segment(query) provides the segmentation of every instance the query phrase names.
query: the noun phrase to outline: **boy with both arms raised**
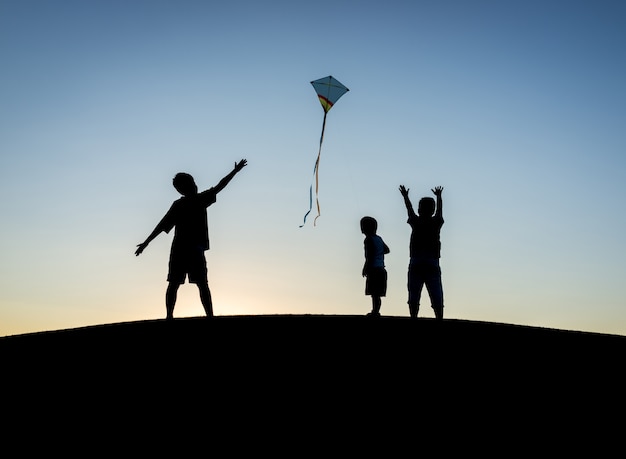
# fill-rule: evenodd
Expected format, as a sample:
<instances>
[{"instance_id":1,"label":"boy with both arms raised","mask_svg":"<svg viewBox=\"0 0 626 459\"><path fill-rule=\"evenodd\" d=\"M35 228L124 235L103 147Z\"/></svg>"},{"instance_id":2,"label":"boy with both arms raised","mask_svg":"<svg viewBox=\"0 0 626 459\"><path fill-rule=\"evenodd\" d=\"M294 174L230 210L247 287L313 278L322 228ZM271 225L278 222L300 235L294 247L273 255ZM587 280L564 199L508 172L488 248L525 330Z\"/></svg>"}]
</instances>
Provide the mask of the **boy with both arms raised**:
<instances>
[{"instance_id":1,"label":"boy with both arms raised","mask_svg":"<svg viewBox=\"0 0 626 459\"><path fill-rule=\"evenodd\" d=\"M418 206L418 211L416 215L409 197L409 190L400 184L399 190L403 197L408 214L407 223L411 226L412 230L410 241L410 262L408 270L408 300L410 316L415 319L418 314L421 294L424 284L427 289L435 315L437 320L442 320L444 307L440 265L439 262L441 245L440 240L440 231L444 221L442 213L442 197L443 187L439 186L431 190L436 197L436 202L431 196L420 199Z\"/></svg>"}]
</instances>

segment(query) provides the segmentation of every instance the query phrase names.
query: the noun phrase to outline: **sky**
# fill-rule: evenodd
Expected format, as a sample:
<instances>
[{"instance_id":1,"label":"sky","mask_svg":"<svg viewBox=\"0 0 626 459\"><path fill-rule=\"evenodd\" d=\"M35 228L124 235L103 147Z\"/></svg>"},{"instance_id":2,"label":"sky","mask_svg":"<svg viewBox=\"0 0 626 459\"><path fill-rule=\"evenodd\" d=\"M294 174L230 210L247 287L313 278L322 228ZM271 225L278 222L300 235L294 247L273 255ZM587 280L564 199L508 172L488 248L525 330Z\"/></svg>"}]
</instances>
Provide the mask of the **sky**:
<instances>
[{"instance_id":1,"label":"sky","mask_svg":"<svg viewBox=\"0 0 626 459\"><path fill-rule=\"evenodd\" d=\"M366 314L372 308L361 273L364 258L359 219L367 214L378 220L378 233L392 250L385 258L389 279L382 315L408 316L406 283L410 229L398 185L405 184L414 203L443 185L442 271L446 317L625 335L626 323L626 3L620 0L534 0L286 1L0 0L0 336L165 317L164 299L171 234L160 234L138 258L133 254L178 196L170 181L180 171L191 173L202 190L214 186L243 157L249 161L208 210L211 250L206 253L215 315L282 314ZM319 170L320 218L300 228L307 207L324 112L309 82L331 74L350 89L328 114ZM175 317L204 315L195 285L181 286ZM435 317L425 290L419 316Z\"/></svg>"}]
</instances>

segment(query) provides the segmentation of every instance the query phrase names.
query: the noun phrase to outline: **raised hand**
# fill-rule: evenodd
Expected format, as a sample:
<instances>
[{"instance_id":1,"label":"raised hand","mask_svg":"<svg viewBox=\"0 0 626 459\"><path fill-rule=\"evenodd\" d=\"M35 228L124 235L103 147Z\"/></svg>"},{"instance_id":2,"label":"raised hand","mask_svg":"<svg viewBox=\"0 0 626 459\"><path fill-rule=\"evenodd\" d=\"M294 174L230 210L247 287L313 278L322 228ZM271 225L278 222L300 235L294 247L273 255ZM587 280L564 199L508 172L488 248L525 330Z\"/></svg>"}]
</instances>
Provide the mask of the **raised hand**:
<instances>
[{"instance_id":1,"label":"raised hand","mask_svg":"<svg viewBox=\"0 0 626 459\"><path fill-rule=\"evenodd\" d=\"M234 169L237 173L247 165L247 161L246 159L242 159L241 161L235 163Z\"/></svg>"}]
</instances>

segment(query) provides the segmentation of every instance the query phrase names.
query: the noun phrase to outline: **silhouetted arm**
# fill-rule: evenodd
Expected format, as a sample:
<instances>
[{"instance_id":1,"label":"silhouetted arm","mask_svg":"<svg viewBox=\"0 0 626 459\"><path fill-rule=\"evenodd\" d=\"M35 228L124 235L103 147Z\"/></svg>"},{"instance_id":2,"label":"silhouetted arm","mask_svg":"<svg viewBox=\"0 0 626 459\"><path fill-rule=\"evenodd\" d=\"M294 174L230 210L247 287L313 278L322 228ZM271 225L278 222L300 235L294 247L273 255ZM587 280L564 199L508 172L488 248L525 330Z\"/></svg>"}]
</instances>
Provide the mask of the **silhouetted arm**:
<instances>
[{"instance_id":1,"label":"silhouetted arm","mask_svg":"<svg viewBox=\"0 0 626 459\"><path fill-rule=\"evenodd\" d=\"M435 216L438 217L442 217L443 213L442 212L442 193L444 188L442 186L438 186L431 190L436 196L436 211Z\"/></svg>"},{"instance_id":2,"label":"silhouetted arm","mask_svg":"<svg viewBox=\"0 0 626 459\"><path fill-rule=\"evenodd\" d=\"M365 259L362 271L362 276L365 277L367 276L369 269L371 248L371 239L367 236L364 241L364 251Z\"/></svg>"},{"instance_id":3,"label":"silhouetted arm","mask_svg":"<svg viewBox=\"0 0 626 459\"><path fill-rule=\"evenodd\" d=\"M220 181L213 189L216 194L223 190L237 173L247 165L247 159L243 159L234 165L234 169L230 173L220 180Z\"/></svg>"},{"instance_id":4,"label":"silhouetted arm","mask_svg":"<svg viewBox=\"0 0 626 459\"><path fill-rule=\"evenodd\" d=\"M409 189L405 188L405 186L404 185L400 185L399 189L404 199L405 204L409 218L413 217L416 215L413 208L412 204L409 198Z\"/></svg>"},{"instance_id":5,"label":"silhouetted arm","mask_svg":"<svg viewBox=\"0 0 626 459\"><path fill-rule=\"evenodd\" d=\"M174 223L175 207L176 203L174 203L165 215L144 242L138 245L135 254L136 256L140 255L153 239L154 239L162 232L168 233L174 227Z\"/></svg>"},{"instance_id":6,"label":"silhouetted arm","mask_svg":"<svg viewBox=\"0 0 626 459\"><path fill-rule=\"evenodd\" d=\"M154 239L163 231L159 224L153 231L144 242L138 245L136 250L135 253L136 256L140 255L153 239Z\"/></svg>"}]
</instances>

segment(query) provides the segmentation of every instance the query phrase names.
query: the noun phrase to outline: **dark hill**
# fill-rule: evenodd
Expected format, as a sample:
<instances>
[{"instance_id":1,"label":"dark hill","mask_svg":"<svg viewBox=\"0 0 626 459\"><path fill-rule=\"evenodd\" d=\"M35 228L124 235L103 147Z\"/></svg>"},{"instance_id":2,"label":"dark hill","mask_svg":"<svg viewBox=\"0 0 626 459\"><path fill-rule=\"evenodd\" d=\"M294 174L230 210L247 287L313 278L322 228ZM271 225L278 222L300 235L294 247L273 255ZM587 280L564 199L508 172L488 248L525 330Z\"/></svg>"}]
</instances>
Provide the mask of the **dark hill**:
<instances>
[{"instance_id":1,"label":"dark hill","mask_svg":"<svg viewBox=\"0 0 626 459\"><path fill-rule=\"evenodd\" d=\"M448 319L441 324L429 319L412 320L398 317L371 318L351 316L224 316L209 320L201 318L179 319L170 324L161 320L105 325L0 338L0 356L2 360L2 392L7 398L14 420L26 423L63 412L76 422L101 427L112 416L117 422L168 423L175 419L209 415L239 429L252 425L257 429L308 429L321 418L325 426L373 426L417 422L414 416L445 427L512 429L570 425L598 425L624 409L626 336L620 336Z\"/></svg>"}]
</instances>

